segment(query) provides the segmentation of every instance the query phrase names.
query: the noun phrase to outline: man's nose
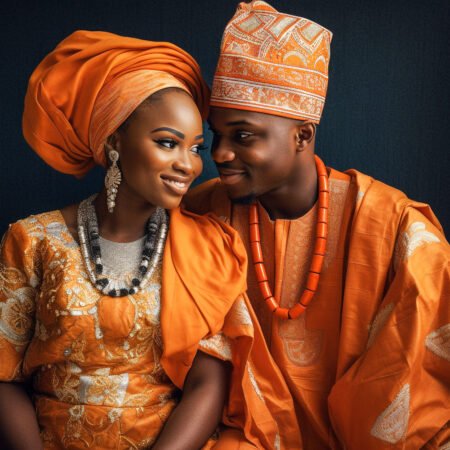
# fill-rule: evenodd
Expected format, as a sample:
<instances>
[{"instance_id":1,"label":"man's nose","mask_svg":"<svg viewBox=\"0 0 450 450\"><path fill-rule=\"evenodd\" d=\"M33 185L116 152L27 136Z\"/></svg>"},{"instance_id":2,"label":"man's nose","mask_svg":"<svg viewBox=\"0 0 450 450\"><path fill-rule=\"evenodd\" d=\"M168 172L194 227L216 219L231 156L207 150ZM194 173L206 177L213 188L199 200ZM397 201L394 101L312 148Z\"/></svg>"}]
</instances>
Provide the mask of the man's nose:
<instances>
[{"instance_id":1,"label":"man's nose","mask_svg":"<svg viewBox=\"0 0 450 450\"><path fill-rule=\"evenodd\" d=\"M219 142L213 143L212 150L212 156L213 160L217 163L224 163L233 161L236 157L235 153L230 146L225 143L222 138Z\"/></svg>"}]
</instances>

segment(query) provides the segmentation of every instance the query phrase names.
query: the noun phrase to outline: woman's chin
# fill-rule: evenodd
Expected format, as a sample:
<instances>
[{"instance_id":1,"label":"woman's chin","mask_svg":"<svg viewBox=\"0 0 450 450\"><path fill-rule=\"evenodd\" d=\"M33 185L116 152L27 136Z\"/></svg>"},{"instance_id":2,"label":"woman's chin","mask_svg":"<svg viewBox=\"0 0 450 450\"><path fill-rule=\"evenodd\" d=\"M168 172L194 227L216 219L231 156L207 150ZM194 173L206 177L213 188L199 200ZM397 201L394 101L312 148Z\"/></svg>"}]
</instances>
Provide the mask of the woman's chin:
<instances>
[{"instance_id":1,"label":"woman's chin","mask_svg":"<svg viewBox=\"0 0 450 450\"><path fill-rule=\"evenodd\" d=\"M181 205L182 199L184 197L180 196L179 198L167 199L158 203L156 206L158 206L164 209L169 210L177 208Z\"/></svg>"}]
</instances>

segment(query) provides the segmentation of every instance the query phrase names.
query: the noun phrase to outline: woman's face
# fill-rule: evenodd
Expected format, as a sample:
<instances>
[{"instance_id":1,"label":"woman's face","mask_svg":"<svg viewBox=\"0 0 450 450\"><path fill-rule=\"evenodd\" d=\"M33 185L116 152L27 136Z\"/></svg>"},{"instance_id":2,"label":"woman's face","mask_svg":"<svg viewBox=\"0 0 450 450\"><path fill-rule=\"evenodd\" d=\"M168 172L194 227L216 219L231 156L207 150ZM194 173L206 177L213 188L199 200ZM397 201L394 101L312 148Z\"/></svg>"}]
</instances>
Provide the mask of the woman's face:
<instances>
[{"instance_id":1,"label":"woman's face","mask_svg":"<svg viewBox=\"0 0 450 450\"><path fill-rule=\"evenodd\" d=\"M120 154L119 162L122 173L122 181L118 190L118 202L141 202L143 207L150 205L171 209L177 207L193 181L201 173L203 165L199 152L203 142L202 119L193 99L183 91L174 90L159 93L155 99L145 102L135 110L124 128L117 131L113 134L114 146Z\"/></svg>"}]
</instances>

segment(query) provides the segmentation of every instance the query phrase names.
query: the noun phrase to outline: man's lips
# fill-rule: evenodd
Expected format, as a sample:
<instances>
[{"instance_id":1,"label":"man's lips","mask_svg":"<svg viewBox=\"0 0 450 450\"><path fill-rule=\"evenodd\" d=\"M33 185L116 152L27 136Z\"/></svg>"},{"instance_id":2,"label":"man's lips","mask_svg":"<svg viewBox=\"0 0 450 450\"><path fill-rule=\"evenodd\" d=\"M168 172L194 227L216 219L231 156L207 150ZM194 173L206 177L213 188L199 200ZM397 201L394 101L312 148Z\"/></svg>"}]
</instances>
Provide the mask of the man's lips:
<instances>
[{"instance_id":1,"label":"man's lips","mask_svg":"<svg viewBox=\"0 0 450 450\"><path fill-rule=\"evenodd\" d=\"M165 175L161 175L161 178L166 187L175 195L185 195L188 190L190 185L192 182L192 178L187 178L175 176Z\"/></svg>"},{"instance_id":2,"label":"man's lips","mask_svg":"<svg viewBox=\"0 0 450 450\"><path fill-rule=\"evenodd\" d=\"M246 173L244 170L228 169L226 169L222 168L224 169L219 169L219 174L220 178L223 183L228 185L235 184L242 180L245 177Z\"/></svg>"}]
</instances>

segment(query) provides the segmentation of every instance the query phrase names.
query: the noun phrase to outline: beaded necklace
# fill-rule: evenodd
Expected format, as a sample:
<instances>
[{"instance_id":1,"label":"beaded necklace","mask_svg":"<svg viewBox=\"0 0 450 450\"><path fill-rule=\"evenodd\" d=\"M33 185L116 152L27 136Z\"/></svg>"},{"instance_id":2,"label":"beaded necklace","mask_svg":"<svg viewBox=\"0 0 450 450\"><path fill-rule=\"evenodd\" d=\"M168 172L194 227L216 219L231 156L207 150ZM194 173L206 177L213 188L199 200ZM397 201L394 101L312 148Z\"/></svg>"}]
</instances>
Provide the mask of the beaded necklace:
<instances>
[{"instance_id":1,"label":"beaded necklace","mask_svg":"<svg viewBox=\"0 0 450 450\"><path fill-rule=\"evenodd\" d=\"M95 194L87 199L82 201L79 206L77 219L78 233L82 255L89 278L94 286L104 294L113 297L121 297L135 294L145 286L151 278L155 269L159 264L161 260L168 231L169 221L166 211L159 206L148 221L146 227L146 235L137 277L131 280L131 286L120 288L122 289L112 289L108 286L110 281L103 273L103 268L99 238L99 232L97 219L93 202L98 194Z\"/></svg>"},{"instance_id":2,"label":"beaded necklace","mask_svg":"<svg viewBox=\"0 0 450 450\"><path fill-rule=\"evenodd\" d=\"M297 304L290 308L282 308L274 297L269 284L267 274L264 263L261 245L258 208L256 204L251 205L249 211L250 243L254 267L259 288L264 300L270 311L280 318L285 319L296 319L304 312L314 296L317 289L322 268L325 254L328 231L327 226L328 221L329 191L328 176L325 165L316 155L315 161L318 178L319 197L318 198L318 214L316 226L316 236L313 255L307 278L306 286Z\"/></svg>"}]
</instances>

